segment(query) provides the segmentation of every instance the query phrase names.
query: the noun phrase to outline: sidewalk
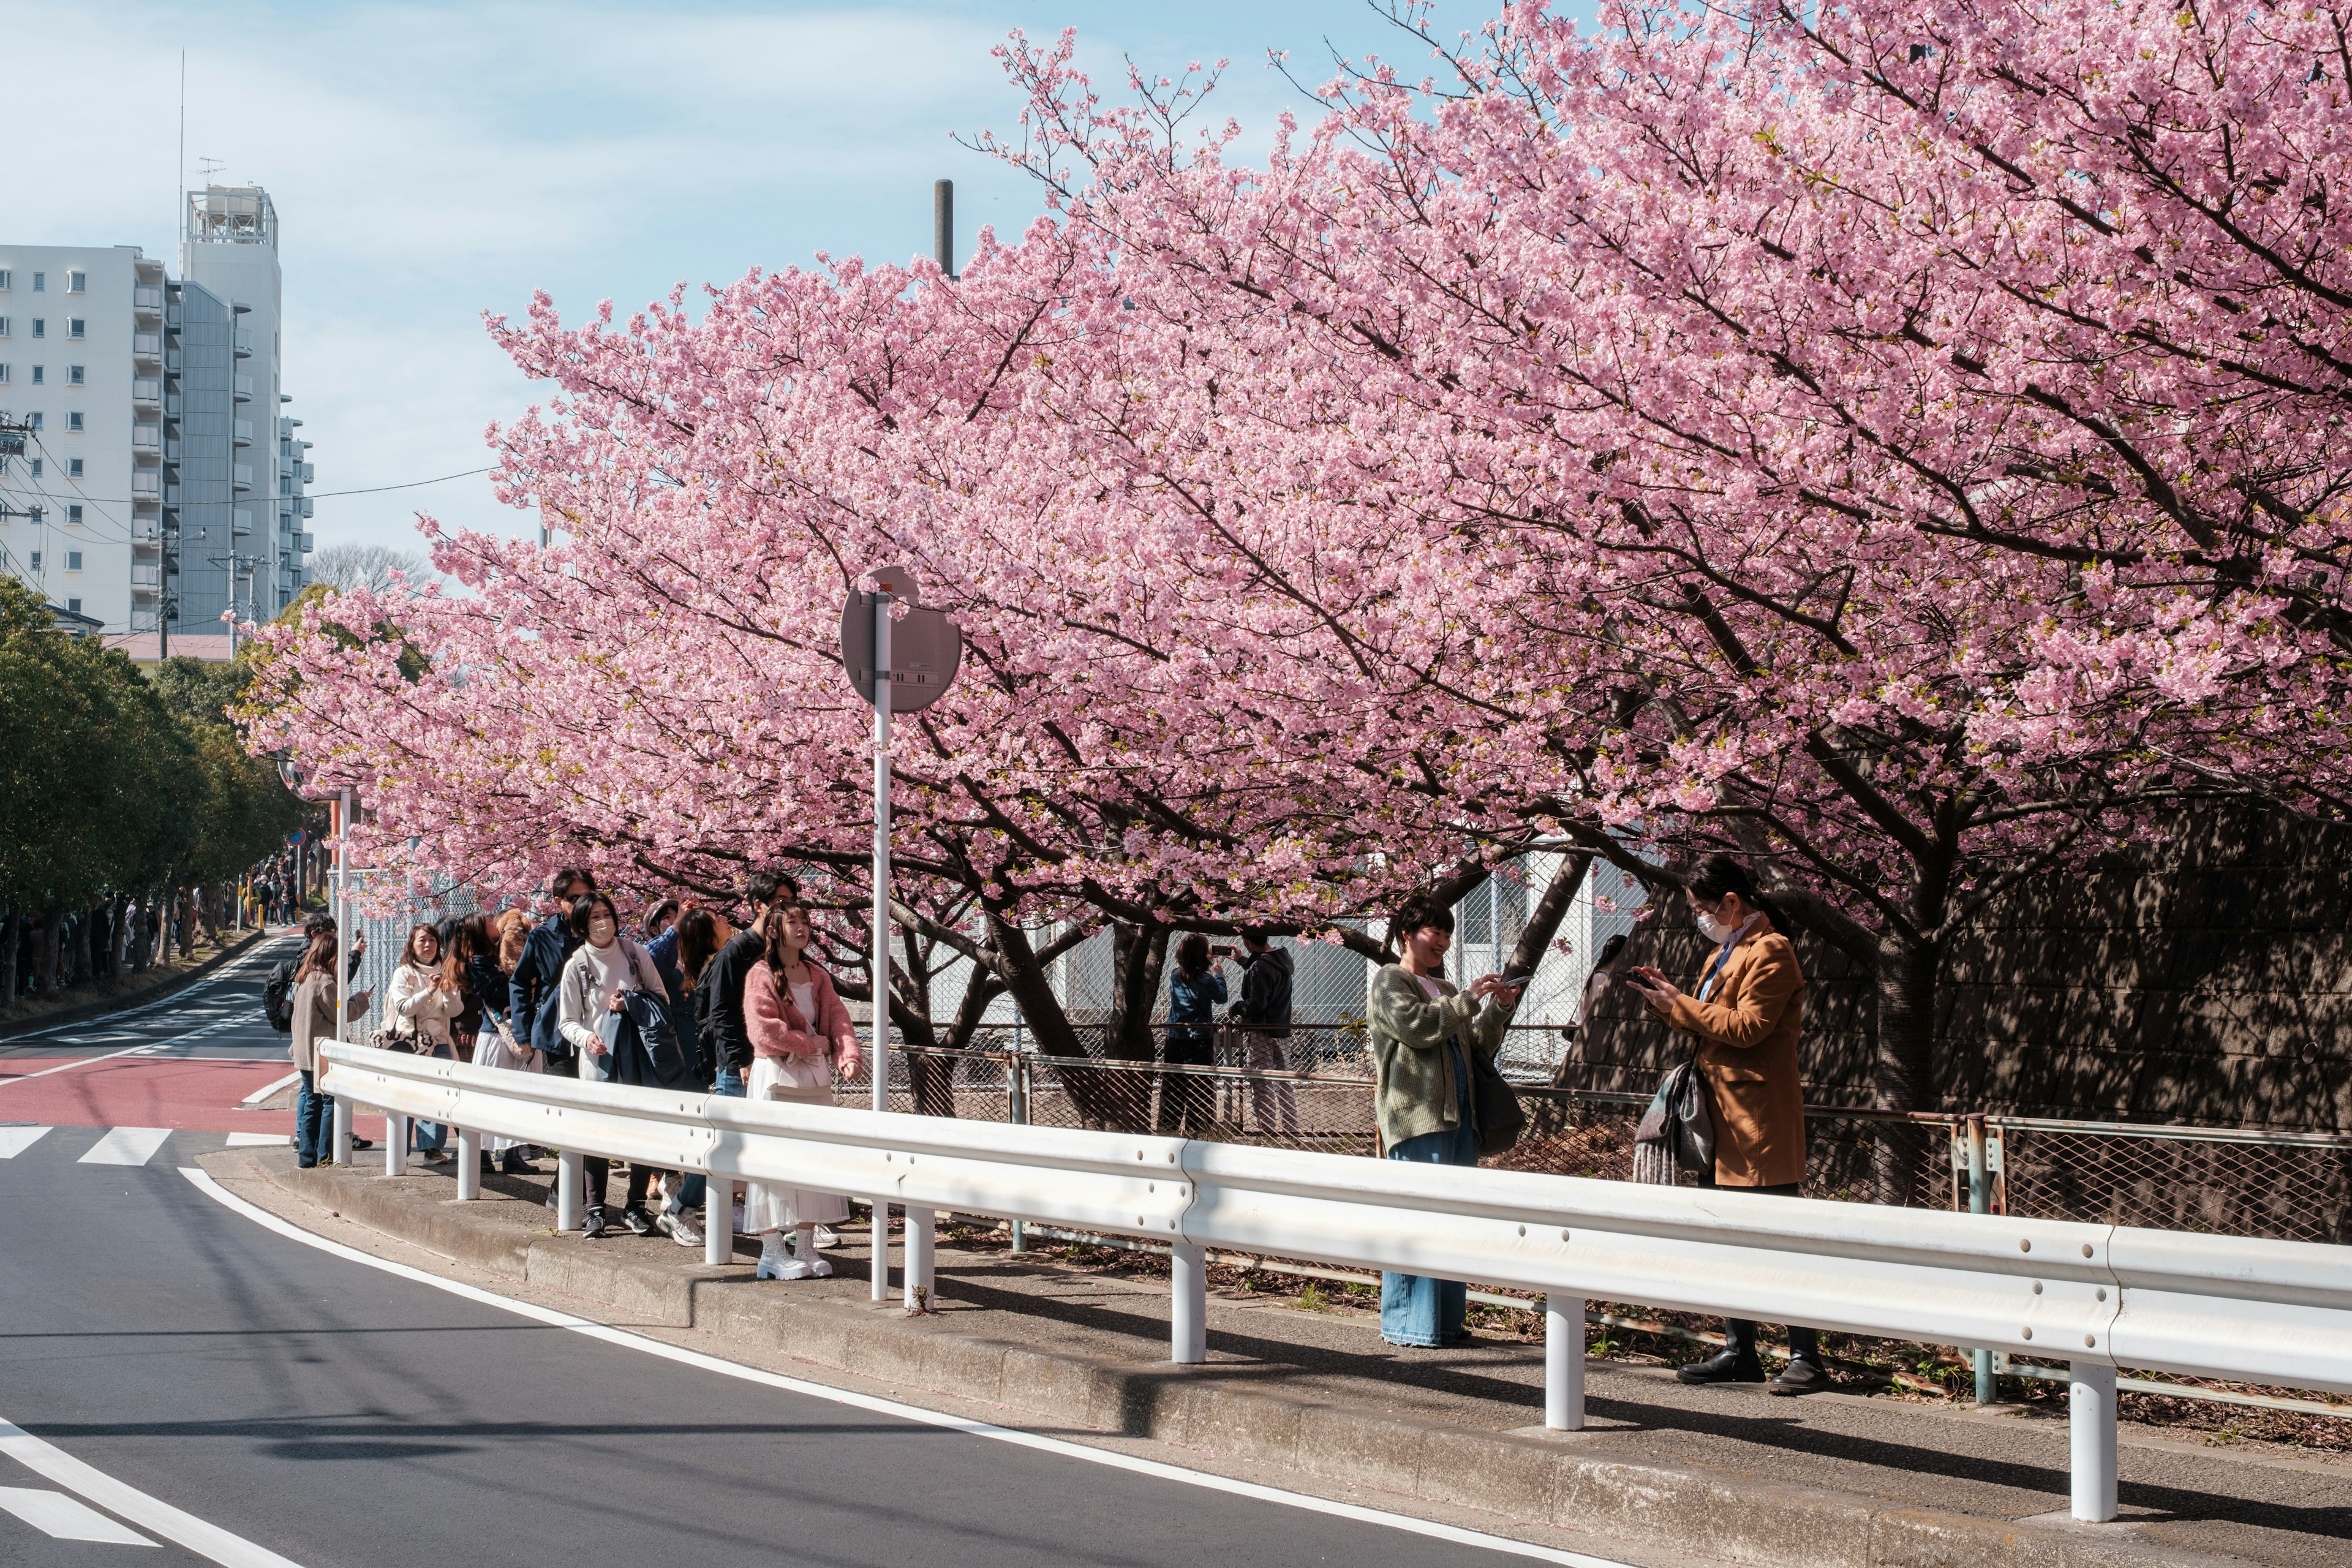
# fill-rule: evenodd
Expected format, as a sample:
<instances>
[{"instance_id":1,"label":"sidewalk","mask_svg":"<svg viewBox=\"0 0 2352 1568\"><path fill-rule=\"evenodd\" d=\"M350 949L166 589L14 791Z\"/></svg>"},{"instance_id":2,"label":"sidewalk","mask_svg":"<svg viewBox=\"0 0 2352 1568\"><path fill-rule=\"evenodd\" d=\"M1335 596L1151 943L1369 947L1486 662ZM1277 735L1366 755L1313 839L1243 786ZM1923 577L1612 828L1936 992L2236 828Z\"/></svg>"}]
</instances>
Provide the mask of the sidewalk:
<instances>
[{"instance_id":1,"label":"sidewalk","mask_svg":"<svg viewBox=\"0 0 2352 1568\"><path fill-rule=\"evenodd\" d=\"M1401 1350L1381 1341L1370 1313L1213 1292L1206 1366L1168 1364L1168 1289L1146 1277L1061 1265L1050 1254L939 1249L937 1314L915 1319L868 1301L862 1232L845 1234L835 1279L786 1284L751 1280L747 1243L733 1268L712 1269L664 1237L554 1236L541 1201L548 1178L488 1178L484 1202L457 1205L451 1175L294 1169L288 1151L211 1155L274 1185L299 1224L302 1202L465 1263L609 1306L617 1319L698 1329L726 1345L782 1352L808 1364L1001 1407L1008 1423L1153 1439L1217 1460L1247 1460L1285 1468L1296 1489L1411 1509L1411 1503L1487 1510L1498 1533L1616 1554L1639 1563L1709 1560L1758 1564L2106 1564L2245 1563L2317 1568L2352 1558L2352 1462L2284 1450L2221 1449L2126 1426L2121 1455L2123 1521L2092 1528L2067 1520L2067 1431L2063 1420L2019 1411L1980 1412L1834 1394L1781 1401L1755 1387L1685 1388L1666 1368L1587 1361L1589 1431L1571 1435L1541 1432L1542 1345L1499 1340L1449 1351Z\"/></svg>"}]
</instances>

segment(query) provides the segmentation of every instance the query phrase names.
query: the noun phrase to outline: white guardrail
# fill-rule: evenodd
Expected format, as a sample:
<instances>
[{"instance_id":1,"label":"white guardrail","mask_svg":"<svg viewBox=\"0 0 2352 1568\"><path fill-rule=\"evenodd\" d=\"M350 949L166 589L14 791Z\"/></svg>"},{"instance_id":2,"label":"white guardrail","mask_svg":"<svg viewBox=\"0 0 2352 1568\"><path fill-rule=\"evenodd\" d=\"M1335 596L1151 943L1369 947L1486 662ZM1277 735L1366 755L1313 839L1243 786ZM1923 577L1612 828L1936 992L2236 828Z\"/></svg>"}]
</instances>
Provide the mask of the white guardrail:
<instances>
[{"instance_id":1,"label":"white guardrail","mask_svg":"<svg viewBox=\"0 0 2352 1568\"><path fill-rule=\"evenodd\" d=\"M906 1295L929 1290L932 1215L940 1209L1153 1238L1174 1249L1173 1360L1204 1359L1206 1247L1517 1287L1546 1295L1548 1331L1546 1425L1583 1426L1583 1301L1590 1298L2064 1360L2070 1363L2074 1517L2099 1522L2116 1517L2116 1366L2352 1393L2352 1249L2310 1244L1716 1192L1135 1135L944 1119L593 1084L330 1044L322 1090L336 1097L338 1160L349 1163L349 1108L354 1103L460 1128L459 1197L478 1196L478 1136L488 1132L562 1149L558 1228L578 1226L583 1153L710 1175L710 1215L725 1215L735 1181L778 1182L907 1208ZM405 1169L405 1126L386 1138L387 1173ZM732 1257L727 1226L709 1226L712 1263ZM888 1259L877 1258L875 1299L884 1296Z\"/></svg>"}]
</instances>

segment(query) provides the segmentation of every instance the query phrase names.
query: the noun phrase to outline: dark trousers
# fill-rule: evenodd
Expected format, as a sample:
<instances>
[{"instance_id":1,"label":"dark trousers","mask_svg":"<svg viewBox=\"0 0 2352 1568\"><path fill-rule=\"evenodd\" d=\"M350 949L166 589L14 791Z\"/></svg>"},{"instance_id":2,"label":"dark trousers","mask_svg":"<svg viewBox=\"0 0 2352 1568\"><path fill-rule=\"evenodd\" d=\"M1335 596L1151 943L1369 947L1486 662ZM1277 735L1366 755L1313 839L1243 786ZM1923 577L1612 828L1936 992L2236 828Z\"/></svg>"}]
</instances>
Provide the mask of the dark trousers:
<instances>
[{"instance_id":1,"label":"dark trousers","mask_svg":"<svg viewBox=\"0 0 2352 1568\"><path fill-rule=\"evenodd\" d=\"M1818 1367L1821 1363L1818 1329L1791 1325L1787 1330L1790 1359L1805 1361ZM1756 1321L1727 1318L1725 1322L1728 1348L1747 1360L1756 1359ZM1801 1196L1801 1184L1794 1183L1759 1186L1727 1186L1709 1180L1698 1184L1722 1192L1785 1196Z\"/></svg>"},{"instance_id":2,"label":"dark trousers","mask_svg":"<svg viewBox=\"0 0 2352 1568\"><path fill-rule=\"evenodd\" d=\"M1206 1134L1213 1125L1216 1080L1205 1074L1179 1073L1161 1076L1156 1131L1160 1136L1192 1137ZM1213 1032L1209 1026L1193 1029L1171 1027L1168 1032L1162 1060L1170 1066L1213 1066Z\"/></svg>"},{"instance_id":3,"label":"dark trousers","mask_svg":"<svg viewBox=\"0 0 2352 1568\"><path fill-rule=\"evenodd\" d=\"M591 1212L604 1209L611 1163L603 1157L584 1156L583 1160L583 1207ZM625 1208L643 1209L656 1169L640 1163L634 1163L630 1165Z\"/></svg>"}]
</instances>

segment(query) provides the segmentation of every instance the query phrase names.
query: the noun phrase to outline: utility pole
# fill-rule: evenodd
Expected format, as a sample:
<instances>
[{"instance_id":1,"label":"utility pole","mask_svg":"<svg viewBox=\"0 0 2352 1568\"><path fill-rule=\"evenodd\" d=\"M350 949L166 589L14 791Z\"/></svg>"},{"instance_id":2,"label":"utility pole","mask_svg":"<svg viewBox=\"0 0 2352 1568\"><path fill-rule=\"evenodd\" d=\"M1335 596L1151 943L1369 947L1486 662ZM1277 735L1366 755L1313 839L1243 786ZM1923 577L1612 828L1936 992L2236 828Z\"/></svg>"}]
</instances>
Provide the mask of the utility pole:
<instances>
[{"instance_id":1,"label":"utility pole","mask_svg":"<svg viewBox=\"0 0 2352 1568\"><path fill-rule=\"evenodd\" d=\"M935 260L941 273L952 281L957 276L954 261L953 181L947 179L935 180L934 198Z\"/></svg>"}]
</instances>

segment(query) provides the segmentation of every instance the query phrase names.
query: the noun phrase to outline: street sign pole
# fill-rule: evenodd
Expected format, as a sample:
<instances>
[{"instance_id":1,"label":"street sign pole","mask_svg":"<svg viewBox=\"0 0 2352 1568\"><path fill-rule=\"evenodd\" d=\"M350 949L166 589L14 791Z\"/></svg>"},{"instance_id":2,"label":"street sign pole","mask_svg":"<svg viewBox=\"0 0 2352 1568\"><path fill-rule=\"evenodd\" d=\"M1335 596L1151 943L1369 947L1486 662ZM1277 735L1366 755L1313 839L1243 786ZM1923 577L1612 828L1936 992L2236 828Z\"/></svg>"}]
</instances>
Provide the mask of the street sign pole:
<instances>
[{"instance_id":1,"label":"street sign pole","mask_svg":"<svg viewBox=\"0 0 2352 1568\"><path fill-rule=\"evenodd\" d=\"M892 595L887 591L873 595L874 804L873 894L869 959L872 992L870 1070L873 1110L888 1110L888 1023L890 834L891 661ZM872 1204L871 1300L883 1302L887 1296L889 1207L886 1194L877 1194Z\"/></svg>"}]
</instances>

